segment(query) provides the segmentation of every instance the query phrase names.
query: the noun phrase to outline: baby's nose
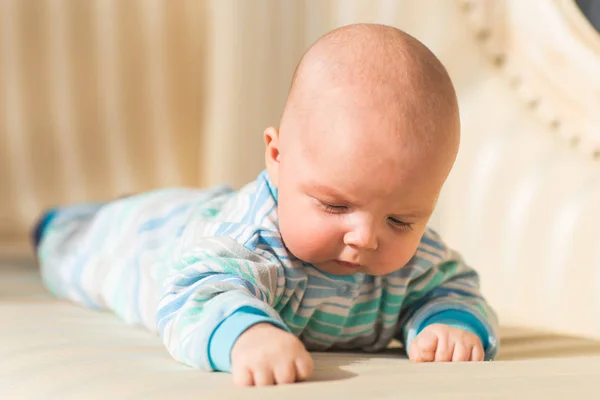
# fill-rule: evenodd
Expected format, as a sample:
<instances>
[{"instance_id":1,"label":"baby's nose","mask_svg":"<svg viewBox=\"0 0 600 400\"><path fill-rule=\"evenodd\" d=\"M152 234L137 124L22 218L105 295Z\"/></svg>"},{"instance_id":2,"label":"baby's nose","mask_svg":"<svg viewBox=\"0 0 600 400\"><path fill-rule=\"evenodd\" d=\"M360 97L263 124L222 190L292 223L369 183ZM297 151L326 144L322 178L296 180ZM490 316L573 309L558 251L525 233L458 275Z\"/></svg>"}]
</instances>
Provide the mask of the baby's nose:
<instances>
[{"instance_id":1,"label":"baby's nose","mask_svg":"<svg viewBox=\"0 0 600 400\"><path fill-rule=\"evenodd\" d=\"M346 245L361 249L368 250L376 250L378 247L378 240L377 236L376 231L373 226L364 226L355 229L349 230L344 237L344 241Z\"/></svg>"}]
</instances>

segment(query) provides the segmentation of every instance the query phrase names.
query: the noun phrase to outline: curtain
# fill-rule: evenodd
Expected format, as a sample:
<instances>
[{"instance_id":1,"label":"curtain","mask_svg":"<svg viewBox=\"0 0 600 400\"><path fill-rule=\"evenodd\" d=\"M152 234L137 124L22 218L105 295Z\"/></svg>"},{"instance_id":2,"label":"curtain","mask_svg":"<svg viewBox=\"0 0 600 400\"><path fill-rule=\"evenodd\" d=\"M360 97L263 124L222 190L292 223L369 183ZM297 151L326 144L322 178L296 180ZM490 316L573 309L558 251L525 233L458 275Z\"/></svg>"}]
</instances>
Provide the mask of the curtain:
<instances>
[{"instance_id":1,"label":"curtain","mask_svg":"<svg viewBox=\"0 0 600 400\"><path fill-rule=\"evenodd\" d=\"M173 185L204 186L225 183L238 187L253 179L263 167L262 131L268 126L277 125L294 68L306 48L326 31L351 22L381 22L424 33L419 37L444 50L448 28L461 29L461 25L441 23L436 15L458 16L456 3L428 0L429 7L414 1L230 0L89 0L0 0L0 240L24 239L31 224L44 208L67 203L106 200L120 195Z\"/></svg>"}]
</instances>

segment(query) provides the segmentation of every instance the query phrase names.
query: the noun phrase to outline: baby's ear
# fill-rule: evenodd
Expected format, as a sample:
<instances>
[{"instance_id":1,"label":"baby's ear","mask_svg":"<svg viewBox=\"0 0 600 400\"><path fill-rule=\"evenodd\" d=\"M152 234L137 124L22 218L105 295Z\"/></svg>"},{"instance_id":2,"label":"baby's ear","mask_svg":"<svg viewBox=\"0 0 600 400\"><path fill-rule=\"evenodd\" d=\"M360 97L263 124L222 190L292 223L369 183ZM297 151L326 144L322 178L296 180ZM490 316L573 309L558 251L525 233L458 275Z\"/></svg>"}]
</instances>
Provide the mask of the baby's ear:
<instances>
[{"instance_id":1,"label":"baby's ear","mask_svg":"<svg viewBox=\"0 0 600 400\"><path fill-rule=\"evenodd\" d=\"M270 127L264 130L264 138L266 147L265 152L265 160L267 171L272 182L275 187L279 186L278 185L278 181L280 161L280 150L279 131L275 127Z\"/></svg>"}]
</instances>

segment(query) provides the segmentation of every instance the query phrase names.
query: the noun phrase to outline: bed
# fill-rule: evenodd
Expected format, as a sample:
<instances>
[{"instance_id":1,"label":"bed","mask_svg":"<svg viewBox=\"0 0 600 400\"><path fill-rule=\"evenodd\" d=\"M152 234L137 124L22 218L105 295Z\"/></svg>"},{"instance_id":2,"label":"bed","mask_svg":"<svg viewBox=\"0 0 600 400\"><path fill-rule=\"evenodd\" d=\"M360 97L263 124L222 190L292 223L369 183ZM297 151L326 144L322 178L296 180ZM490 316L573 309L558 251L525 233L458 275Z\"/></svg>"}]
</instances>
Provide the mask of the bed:
<instances>
[{"instance_id":1,"label":"bed","mask_svg":"<svg viewBox=\"0 0 600 400\"><path fill-rule=\"evenodd\" d=\"M550 397L596 398L600 376L600 341L504 326L501 335L502 351L497 361L483 363L414 364L409 362L400 346L393 345L382 354L315 353L315 374L307 383L262 389L245 389L233 387L229 374L202 372L177 363L167 353L158 337L140 328L129 326L108 313L91 311L50 297L41 284L36 262L26 250L3 249L0 253L0 343L0 399L108 399L202 398L295 399L339 397L344 399L417 397L470 398L490 398L511 396L517 393L524 398Z\"/></svg>"}]
</instances>

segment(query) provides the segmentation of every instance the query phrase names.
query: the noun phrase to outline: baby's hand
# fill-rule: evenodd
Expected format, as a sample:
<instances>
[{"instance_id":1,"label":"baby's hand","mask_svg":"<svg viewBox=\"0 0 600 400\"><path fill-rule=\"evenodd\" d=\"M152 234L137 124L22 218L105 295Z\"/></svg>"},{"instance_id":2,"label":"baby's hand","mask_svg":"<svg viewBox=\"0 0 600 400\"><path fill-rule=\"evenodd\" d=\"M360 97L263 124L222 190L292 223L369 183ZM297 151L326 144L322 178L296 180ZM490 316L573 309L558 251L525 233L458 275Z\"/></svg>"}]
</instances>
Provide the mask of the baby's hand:
<instances>
[{"instance_id":1,"label":"baby's hand","mask_svg":"<svg viewBox=\"0 0 600 400\"><path fill-rule=\"evenodd\" d=\"M458 328L454 328L447 325L439 324L432 324L423 329L415 338L411 343L408 351L409 359L414 362L427 362L434 361L438 362L457 361L483 361L484 357L483 347L480 338L474 334Z\"/></svg>"},{"instance_id":2,"label":"baby's hand","mask_svg":"<svg viewBox=\"0 0 600 400\"><path fill-rule=\"evenodd\" d=\"M312 358L300 340L294 335L267 323L261 323L253 326L244 332L236 341L231 353L232 371L234 383L241 386L260 386L291 383L304 380L311 375L313 368L313 362Z\"/></svg>"}]
</instances>

